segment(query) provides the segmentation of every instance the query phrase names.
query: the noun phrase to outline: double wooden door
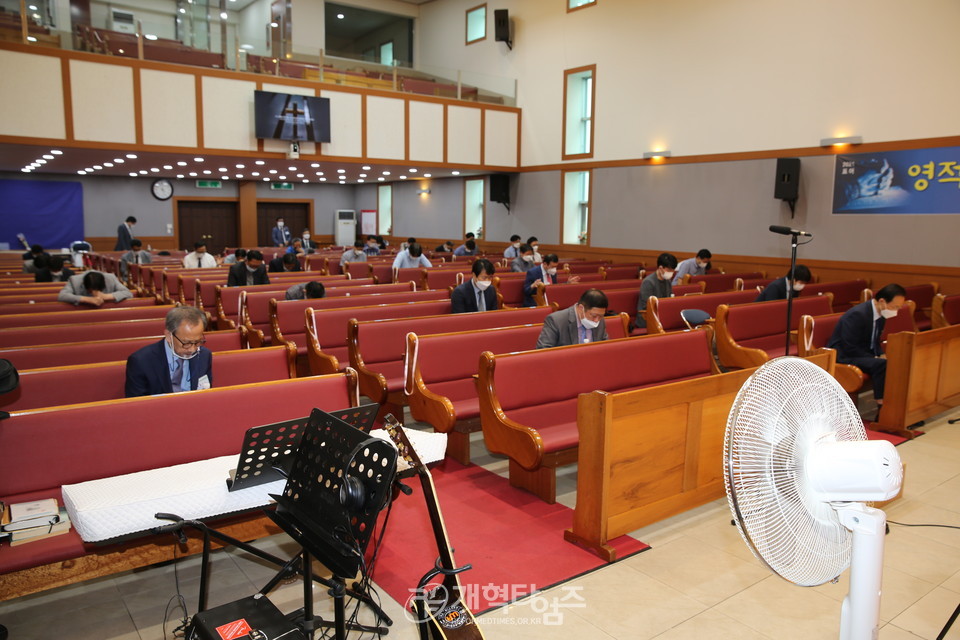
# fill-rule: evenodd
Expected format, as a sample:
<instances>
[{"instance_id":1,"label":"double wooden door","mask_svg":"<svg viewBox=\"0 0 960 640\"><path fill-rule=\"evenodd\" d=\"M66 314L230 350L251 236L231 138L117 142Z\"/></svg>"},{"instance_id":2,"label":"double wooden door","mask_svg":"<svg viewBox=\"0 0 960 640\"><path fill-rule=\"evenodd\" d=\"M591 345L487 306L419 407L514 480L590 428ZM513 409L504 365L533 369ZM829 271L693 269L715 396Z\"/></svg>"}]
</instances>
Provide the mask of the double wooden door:
<instances>
[{"instance_id":1,"label":"double wooden door","mask_svg":"<svg viewBox=\"0 0 960 640\"><path fill-rule=\"evenodd\" d=\"M178 232L180 247L192 252L195 242L201 241L206 243L208 252L218 255L227 247L238 247L238 205L236 201L222 200L177 200Z\"/></svg>"}]
</instances>

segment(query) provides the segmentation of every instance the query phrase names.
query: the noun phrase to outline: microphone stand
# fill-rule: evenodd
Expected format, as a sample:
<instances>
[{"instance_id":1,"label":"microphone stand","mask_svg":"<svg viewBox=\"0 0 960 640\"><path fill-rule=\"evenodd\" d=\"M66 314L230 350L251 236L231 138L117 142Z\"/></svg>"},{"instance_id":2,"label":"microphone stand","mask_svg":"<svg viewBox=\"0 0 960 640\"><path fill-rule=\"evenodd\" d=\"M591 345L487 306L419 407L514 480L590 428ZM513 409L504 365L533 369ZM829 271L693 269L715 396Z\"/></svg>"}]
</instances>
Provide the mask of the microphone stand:
<instances>
[{"instance_id":1,"label":"microphone stand","mask_svg":"<svg viewBox=\"0 0 960 640\"><path fill-rule=\"evenodd\" d=\"M786 287L787 297L786 327L785 342L785 356L789 354L791 338L792 310L794 293L791 278L795 281L795 272L797 257L798 238L800 234L796 231L791 234L791 259L790 268L788 272Z\"/></svg>"}]
</instances>

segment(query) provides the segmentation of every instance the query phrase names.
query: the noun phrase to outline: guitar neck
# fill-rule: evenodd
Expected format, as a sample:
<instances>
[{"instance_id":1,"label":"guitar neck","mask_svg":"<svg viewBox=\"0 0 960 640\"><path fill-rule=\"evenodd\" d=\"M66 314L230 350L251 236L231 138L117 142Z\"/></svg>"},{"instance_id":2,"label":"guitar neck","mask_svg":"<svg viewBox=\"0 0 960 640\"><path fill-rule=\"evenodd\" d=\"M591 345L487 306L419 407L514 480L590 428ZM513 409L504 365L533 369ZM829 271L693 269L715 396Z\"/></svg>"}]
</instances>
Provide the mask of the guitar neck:
<instances>
[{"instance_id":1,"label":"guitar neck","mask_svg":"<svg viewBox=\"0 0 960 640\"><path fill-rule=\"evenodd\" d=\"M427 468L422 466L419 470L419 475L433 530L441 562L441 566L446 569L456 569L452 551L450 547L435 487L432 476Z\"/></svg>"}]
</instances>

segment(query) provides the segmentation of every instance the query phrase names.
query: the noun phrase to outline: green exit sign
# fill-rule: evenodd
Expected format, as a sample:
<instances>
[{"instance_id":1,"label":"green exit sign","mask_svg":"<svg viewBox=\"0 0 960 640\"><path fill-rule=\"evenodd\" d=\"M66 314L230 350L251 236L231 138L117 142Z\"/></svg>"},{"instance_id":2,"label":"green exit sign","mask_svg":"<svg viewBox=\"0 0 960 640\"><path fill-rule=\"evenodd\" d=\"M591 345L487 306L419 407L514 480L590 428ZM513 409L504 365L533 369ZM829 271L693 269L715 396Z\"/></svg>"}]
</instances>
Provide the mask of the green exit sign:
<instances>
[{"instance_id":1,"label":"green exit sign","mask_svg":"<svg viewBox=\"0 0 960 640\"><path fill-rule=\"evenodd\" d=\"M294 191L294 187L293 183L285 182L270 182L270 189L273 190Z\"/></svg>"},{"instance_id":2,"label":"green exit sign","mask_svg":"<svg viewBox=\"0 0 960 640\"><path fill-rule=\"evenodd\" d=\"M220 180L196 180L196 188L205 188L218 189L222 188L222 184Z\"/></svg>"}]
</instances>

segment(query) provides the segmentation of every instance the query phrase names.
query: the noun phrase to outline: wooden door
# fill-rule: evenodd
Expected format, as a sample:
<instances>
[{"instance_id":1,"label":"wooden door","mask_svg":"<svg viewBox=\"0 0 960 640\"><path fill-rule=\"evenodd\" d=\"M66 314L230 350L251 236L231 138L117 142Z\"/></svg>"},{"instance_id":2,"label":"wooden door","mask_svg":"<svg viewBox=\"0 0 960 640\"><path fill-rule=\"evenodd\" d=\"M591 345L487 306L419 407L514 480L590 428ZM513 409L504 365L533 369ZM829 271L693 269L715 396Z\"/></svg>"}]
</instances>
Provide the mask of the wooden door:
<instances>
[{"instance_id":1,"label":"wooden door","mask_svg":"<svg viewBox=\"0 0 960 640\"><path fill-rule=\"evenodd\" d=\"M206 241L208 252L218 255L222 253L225 247L238 247L238 203L234 201L204 200L177 200L178 235L180 247L192 252L195 241Z\"/></svg>"},{"instance_id":2,"label":"wooden door","mask_svg":"<svg viewBox=\"0 0 960 640\"><path fill-rule=\"evenodd\" d=\"M292 237L299 237L305 228L310 229L313 233L311 215L311 203L302 201L280 200L276 201L257 201L257 230L258 246L272 246L271 235L276 223L276 218L282 217L286 225L290 230Z\"/></svg>"}]
</instances>

